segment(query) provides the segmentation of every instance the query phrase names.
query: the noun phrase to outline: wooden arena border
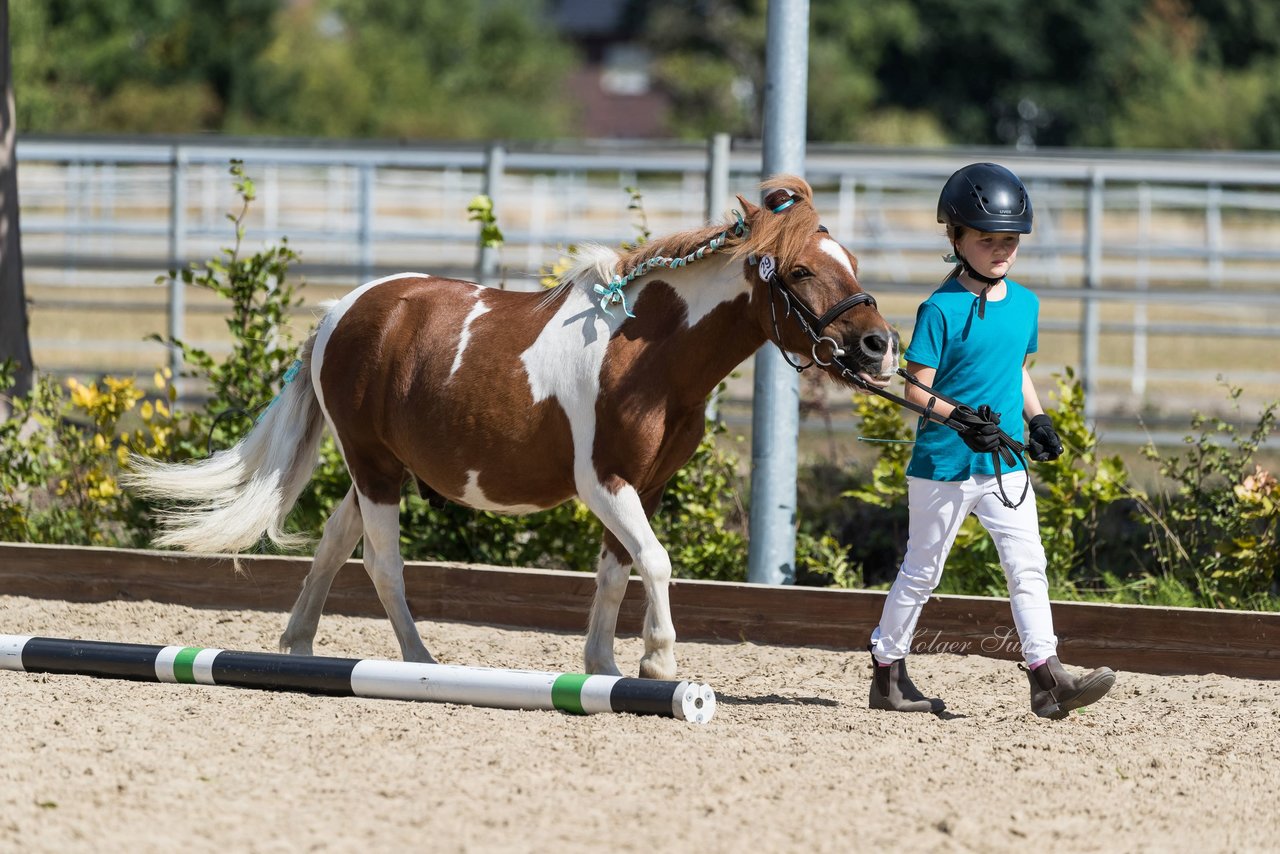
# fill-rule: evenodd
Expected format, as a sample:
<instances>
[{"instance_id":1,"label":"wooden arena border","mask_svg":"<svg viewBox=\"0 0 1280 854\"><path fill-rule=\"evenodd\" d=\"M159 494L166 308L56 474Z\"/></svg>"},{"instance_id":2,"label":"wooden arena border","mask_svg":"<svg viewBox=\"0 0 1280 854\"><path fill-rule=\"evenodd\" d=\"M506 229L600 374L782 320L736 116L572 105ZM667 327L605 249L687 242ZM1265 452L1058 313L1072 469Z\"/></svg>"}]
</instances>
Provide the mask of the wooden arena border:
<instances>
[{"instance_id":1,"label":"wooden arena border","mask_svg":"<svg viewBox=\"0 0 1280 854\"><path fill-rule=\"evenodd\" d=\"M0 594L83 602L146 600L205 608L289 610L310 563L304 558L258 556L241 558L242 574L226 556L192 556L166 552L0 543ZM1053 609L1063 660L1073 665L1166 674L1216 673L1240 677L1280 680L1280 613L1058 602ZM743 642L863 650L880 614L884 593L687 580L675 580L671 593L673 617L680 640ZM589 573L415 562L405 568L407 598L416 619L457 621L566 632L584 632L595 579ZM1003 659L1019 659L1006 599L936 595L925 608L916 637L916 651L983 655ZM360 563L353 561L336 576L325 612L381 618L385 614ZM619 619L620 634L637 633L642 619L643 591L638 579L632 578ZM12 631L0 618L0 632Z\"/></svg>"}]
</instances>

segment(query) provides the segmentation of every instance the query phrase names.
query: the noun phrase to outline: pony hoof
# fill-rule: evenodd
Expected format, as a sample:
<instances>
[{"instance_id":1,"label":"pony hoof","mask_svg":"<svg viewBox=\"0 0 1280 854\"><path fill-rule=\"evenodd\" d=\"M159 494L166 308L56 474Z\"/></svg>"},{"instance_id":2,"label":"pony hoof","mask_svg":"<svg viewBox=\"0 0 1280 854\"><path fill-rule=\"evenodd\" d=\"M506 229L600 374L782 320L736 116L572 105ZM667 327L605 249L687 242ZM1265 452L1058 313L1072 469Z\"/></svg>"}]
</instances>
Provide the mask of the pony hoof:
<instances>
[{"instance_id":1,"label":"pony hoof","mask_svg":"<svg viewBox=\"0 0 1280 854\"><path fill-rule=\"evenodd\" d=\"M656 657L647 657L641 659L639 674L641 678L669 681L675 678L677 669L673 656Z\"/></svg>"},{"instance_id":2,"label":"pony hoof","mask_svg":"<svg viewBox=\"0 0 1280 854\"><path fill-rule=\"evenodd\" d=\"M313 655L313 648L311 643L291 642L282 638L279 644L279 651L284 654L309 656Z\"/></svg>"},{"instance_id":3,"label":"pony hoof","mask_svg":"<svg viewBox=\"0 0 1280 854\"><path fill-rule=\"evenodd\" d=\"M418 652L407 653L403 655L403 660L407 662L430 664L438 664L437 660L425 649Z\"/></svg>"}]
</instances>

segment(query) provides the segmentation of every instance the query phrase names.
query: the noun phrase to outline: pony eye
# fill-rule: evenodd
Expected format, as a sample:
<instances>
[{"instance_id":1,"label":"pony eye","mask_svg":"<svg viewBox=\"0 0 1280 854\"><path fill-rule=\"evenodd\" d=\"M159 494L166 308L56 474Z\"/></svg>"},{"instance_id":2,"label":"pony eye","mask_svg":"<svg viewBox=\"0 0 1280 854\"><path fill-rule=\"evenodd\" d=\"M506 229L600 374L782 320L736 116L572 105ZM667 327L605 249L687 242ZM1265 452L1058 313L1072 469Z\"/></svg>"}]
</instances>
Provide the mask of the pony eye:
<instances>
[{"instance_id":1,"label":"pony eye","mask_svg":"<svg viewBox=\"0 0 1280 854\"><path fill-rule=\"evenodd\" d=\"M793 268L790 274L791 278L797 280L810 277L813 275L808 268L801 266Z\"/></svg>"}]
</instances>

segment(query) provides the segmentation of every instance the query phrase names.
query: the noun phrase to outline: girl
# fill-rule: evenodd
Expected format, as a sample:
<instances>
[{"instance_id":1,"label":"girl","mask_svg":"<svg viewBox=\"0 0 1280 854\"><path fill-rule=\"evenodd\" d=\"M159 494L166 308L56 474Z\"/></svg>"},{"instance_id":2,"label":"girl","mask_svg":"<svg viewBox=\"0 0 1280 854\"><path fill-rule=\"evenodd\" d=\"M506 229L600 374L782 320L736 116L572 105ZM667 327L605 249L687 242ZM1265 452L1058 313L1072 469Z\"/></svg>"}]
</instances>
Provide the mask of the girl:
<instances>
[{"instance_id":1,"label":"girl","mask_svg":"<svg viewBox=\"0 0 1280 854\"><path fill-rule=\"evenodd\" d=\"M993 539L1007 580L1013 616L1027 666L1032 709L1038 716L1057 719L1104 696L1114 683L1115 673L1105 666L1079 678L1068 673L1058 660L1048 593L1045 555L1040 539L1034 493L1028 490L1018 506L1003 496L1023 495L1028 475L1020 462L998 469L993 462L997 430L972 431L963 436L939 423L953 410L950 405L908 382L905 397L923 407L933 405L930 419L921 419L907 474L910 518L907 550L871 641L874 668L869 707L898 711L941 712L944 702L926 697L910 682L905 661L922 607L940 581L946 558L966 515L975 514ZM957 264L939 288L919 308L912 340L906 352L907 370L925 385L975 407L982 402L1003 418L1001 428L1019 442L1023 439L1021 416L1028 418L1027 451L1034 460L1055 460L1063 450L1049 417L1045 415L1026 366L1037 347L1038 299L1031 291L1006 278L1016 258L1021 235L1032 232L1032 206L1024 185L1012 172L996 164L978 163L961 168L946 182L938 203L938 221L945 224Z\"/></svg>"}]
</instances>

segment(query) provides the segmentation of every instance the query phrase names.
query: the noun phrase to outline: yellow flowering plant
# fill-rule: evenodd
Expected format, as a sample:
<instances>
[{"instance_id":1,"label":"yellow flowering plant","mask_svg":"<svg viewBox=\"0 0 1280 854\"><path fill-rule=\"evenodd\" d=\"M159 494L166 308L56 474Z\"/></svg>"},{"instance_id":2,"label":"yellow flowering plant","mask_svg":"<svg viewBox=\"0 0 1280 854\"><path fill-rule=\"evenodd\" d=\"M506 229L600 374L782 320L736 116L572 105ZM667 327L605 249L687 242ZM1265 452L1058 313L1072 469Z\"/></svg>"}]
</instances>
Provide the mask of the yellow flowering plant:
<instances>
[{"instance_id":1,"label":"yellow flowering plant","mask_svg":"<svg viewBox=\"0 0 1280 854\"><path fill-rule=\"evenodd\" d=\"M0 539L49 543L77 543L107 545L143 545L149 535L139 507L119 486L118 477L132 452L166 456L173 431L172 401L174 393L166 370L155 374L156 396L149 401L134 379L109 377L86 384L72 377L62 384L50 377L41 377L30 395L12 401L14 416L0 425ZM0 369L0 387L7 387L11 365Z\"/></svg>"}]
</instances>

